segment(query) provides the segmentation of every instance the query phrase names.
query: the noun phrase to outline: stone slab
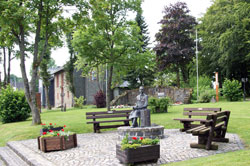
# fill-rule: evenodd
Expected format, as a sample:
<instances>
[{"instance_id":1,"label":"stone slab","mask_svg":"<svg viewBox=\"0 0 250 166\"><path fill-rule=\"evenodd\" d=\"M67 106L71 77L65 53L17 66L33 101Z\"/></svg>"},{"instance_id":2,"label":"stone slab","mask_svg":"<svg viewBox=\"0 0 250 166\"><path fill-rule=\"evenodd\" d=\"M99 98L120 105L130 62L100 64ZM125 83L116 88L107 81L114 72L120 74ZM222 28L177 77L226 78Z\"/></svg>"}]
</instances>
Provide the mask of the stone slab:
<instances>
[{"instance_id":1,"label":"stone slab","mask_svg":"<svg viewBox=\"0 0 250 166\"><path fill-rule=\"evenodd\" d=\"M0 166L5 166L6 164L10 166L28 166L28 164L22 160L19 156L8 147L0 147Z\"/></svg>"},{"instance_id":2,"label":"stone slab","mask_svg":"<svg viewBox=\"0 0 250 166\"><path fill-rule=\"evenodd\" d=\"M23 154L31 165L38 166L48 166L48 164L51 166L118 166L122 165L116 157L115 153L116 151L116 145L118 142L118 134L115 130L111 132L95 133L79 134L77 135L78 145L76 148L70 149L63 151L59 151L44 153L37 148L37 140L35 139L20 141L16 141L8 143L8 146L12 145L12 148L14 148L20 153L18 154ZM239 150L244 148L240 139L236 134L227 133L225 137L229 138L229 143L215 143L219 145L219 149L216 151L209 151L201 149L194 149L190 148L190 143L197 142L197 137L185 133L179 132L179 129L169 129L164 131L164 138L160 140L160 158L157 163L142 163L137 165L144 166L150 165L154 166L174 162L192 159L193 158L201 157L234 151Z\"/></svg>"}]
</instances>

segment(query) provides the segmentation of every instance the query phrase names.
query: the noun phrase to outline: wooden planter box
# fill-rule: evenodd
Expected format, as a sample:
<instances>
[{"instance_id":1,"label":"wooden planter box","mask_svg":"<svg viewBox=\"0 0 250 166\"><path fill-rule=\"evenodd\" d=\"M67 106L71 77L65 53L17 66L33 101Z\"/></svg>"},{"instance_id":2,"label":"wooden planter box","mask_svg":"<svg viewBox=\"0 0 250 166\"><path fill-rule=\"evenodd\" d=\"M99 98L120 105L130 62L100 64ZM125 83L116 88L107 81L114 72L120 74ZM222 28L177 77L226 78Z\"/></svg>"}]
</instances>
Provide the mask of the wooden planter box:
<instances>
[{"instance_id":1,"label":"wooden planter box","mask_svg":"<svg viewBox=\"0 0 250 166\"><path fill-rule=\"evenodd\" d=\"M43 132L49 132L50 129L40 129L40 135L43 135ZM61 131L59 130L63 129L63 127L55 127L57 128L53 128L50 130L57 131Z\"/></svg>"},{"instance_id":2,"label":"wooden planter box","mask_svg":"<svg viewBox=\"0 0 250 166\"><path fill-rule=\"evenodd\" d=\"M59 150L63 150L75 147L77 147L77 139L76 134L72 134L74 135L70 135L67 139L63 136L49 137L41 138L40 136L37 138L38 142L38 149L39 149L44 152L54 151Z\"/></svg>"},{"instance_id":3,"label":"wooden planter box","mask_svg":"<svg viewBox=\"0 0 250 166\"><path fill-rule=\"evenodd\" d=\"M137 162L150 161L157 162L160 157L160 145L147 145L140 147L139 147L135 149L129 149L121 150L121 146L120 145L116 145L116 156L121 163L129 164L133 164Z\"/></svg>"}]
</instances>

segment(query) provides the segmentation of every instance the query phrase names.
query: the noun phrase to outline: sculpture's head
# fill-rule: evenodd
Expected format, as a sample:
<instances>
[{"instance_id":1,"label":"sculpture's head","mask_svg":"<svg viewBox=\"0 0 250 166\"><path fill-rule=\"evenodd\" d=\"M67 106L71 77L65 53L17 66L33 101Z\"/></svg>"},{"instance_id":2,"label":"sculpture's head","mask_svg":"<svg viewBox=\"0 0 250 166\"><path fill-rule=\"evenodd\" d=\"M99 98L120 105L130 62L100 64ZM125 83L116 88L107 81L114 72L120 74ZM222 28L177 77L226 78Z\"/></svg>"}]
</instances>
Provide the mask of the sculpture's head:
<instances>
[{"instance_id":1,"label":"sculpture's head","mask_svg":"<svg viewBox=\"0 0 250 166\"><path fill-rule=\"evenodd\" d=\"M142 94L144 91L144 87L142 86L140 86L139 89L140 94Z\"/></svg>"}]
</instances>

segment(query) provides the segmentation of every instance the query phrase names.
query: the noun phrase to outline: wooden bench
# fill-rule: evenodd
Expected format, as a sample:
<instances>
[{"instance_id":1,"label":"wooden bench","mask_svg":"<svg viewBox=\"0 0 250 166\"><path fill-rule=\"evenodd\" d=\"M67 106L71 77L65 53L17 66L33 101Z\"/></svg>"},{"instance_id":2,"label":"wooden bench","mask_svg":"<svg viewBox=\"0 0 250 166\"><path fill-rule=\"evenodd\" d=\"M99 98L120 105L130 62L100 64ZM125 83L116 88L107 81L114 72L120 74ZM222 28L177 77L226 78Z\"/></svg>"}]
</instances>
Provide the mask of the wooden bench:
<instances>
[{"instance_id":1,"label":"wooden bench","mask_svg":"<svg viewBox=\"0 0 250 166\"><path fill-rule=\"evenodd\" d=\"M90 119L94 120L86 123L89 124L93 124L94 133L100 132L100 129L112 128L116 128L122 126L129 126L129 115L132 110L128 110L116 111L115 110L110 112L105 111L101 112L86 112L86 119ZM121 124L109 124L108 126L106 123L111 123L114 122L124 122ZM99 124L104 123L107 125L101 125ZM108 118L117 118L115 119L111 119ZM108 121L105 119L109 119ZM98 120L101 119L102 119L102 120Z\"/></svg>"},{"instance_id":2,"label":"wooden bench","mask_svg":"<svg viewBox=\"0 0 250 166\"><path fill-rule=\"evenodd\" d=\"M201 125L205 123L203 122L207 122L206 121L205 117L209 114L219 112L221 111L221 108L184 108L183 115L188 116L188 118L176 118L173 120L177 120L181 122L179 123L183 123L184 126L185 127L179 130L183 132L186 131L190 129ZM201 118L194 118L191 116L200 116ZM198 122L201 124L195 124L192 122ZM202 118L203 116L205 118Z\"/></svg>"},{"instance_id":3,"label":"wooden bench","mask_svg":"<svg viewBox=\"0 0 250 166\"><path fill-rule=\"evenodd\" d=\"M230 111L223 111L221 112L215 113L207 115L207 118L203 125L187 130L187 133L192 133L192 135L197 136L198 136L198 143L191 143L190 146L192 148L200 148L210 150L216 150L218 149L218 145L212 144L212 141L217 142L229 142L229 138L225 138L225 136L227 129L230 113Z\"/></svg>"}]
</instances>

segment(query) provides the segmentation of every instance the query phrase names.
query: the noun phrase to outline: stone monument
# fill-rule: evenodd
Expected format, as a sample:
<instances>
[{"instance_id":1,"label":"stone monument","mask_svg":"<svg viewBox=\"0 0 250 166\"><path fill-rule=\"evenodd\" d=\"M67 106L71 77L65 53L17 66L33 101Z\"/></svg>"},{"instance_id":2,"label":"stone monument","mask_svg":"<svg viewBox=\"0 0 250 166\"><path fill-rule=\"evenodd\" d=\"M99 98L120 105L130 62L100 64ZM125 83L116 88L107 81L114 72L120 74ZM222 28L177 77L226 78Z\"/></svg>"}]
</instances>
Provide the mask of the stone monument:
<instances>
[{"instance_id":1,"label":"stone monument","mask_svg":"<svg viewBox=\"0 0 250 166\"><path fill-rule=\"evenodd\" d=\"M142 85L139 89L139 94L136 98L136 103L132 110L130 114L129 119L131 119L132 123L131 127L129 126L119 127L118 130L118 139L122 140L127 134L129 139L132 139L132 137L141 137L154 139L155 138L160 138L160 139L164 137L164 128L163 126L155 125L151 125L150 115L150 111L151 110L147 109L148 103L148 96L144 93L144 89ZM139 126L137 121L138 120L139 117Z\"/></svg>"}]
</instances>

